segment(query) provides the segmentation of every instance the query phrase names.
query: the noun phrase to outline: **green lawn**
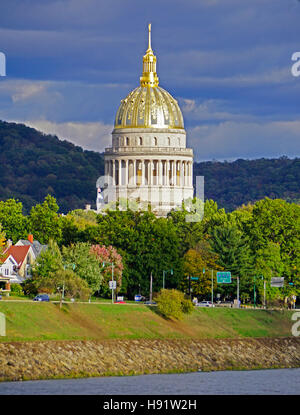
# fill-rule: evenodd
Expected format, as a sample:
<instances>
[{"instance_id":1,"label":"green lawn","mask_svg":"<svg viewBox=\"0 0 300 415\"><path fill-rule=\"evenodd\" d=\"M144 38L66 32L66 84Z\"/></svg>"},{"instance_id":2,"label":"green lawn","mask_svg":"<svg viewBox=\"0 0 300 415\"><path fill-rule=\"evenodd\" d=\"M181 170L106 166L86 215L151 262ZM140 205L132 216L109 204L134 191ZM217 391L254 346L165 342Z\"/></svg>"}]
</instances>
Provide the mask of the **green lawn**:
<instances>
[{"instance_id":1,"label":"green lawn","mask_svg":"<svg viewBox=\"0 0 300 415\"><path fill-rule=\"evenodd\" d=\"M66 304L60 309L59 304L40 302L24 302L0 301L0 311L6 315L7 337L0 337L0 341L51 340L107 339L122 338L130 339L147 338L195 338L260 337L290 336L292 323L291 318L292 311L277 311L213 308L214 309L200 308L195 309L191 315L187 316L181 321L166 320L158 314L156 309L142 305L131 305L123 304L117 305L92 303L88 304Z\"/></svg>"}]
</instances>

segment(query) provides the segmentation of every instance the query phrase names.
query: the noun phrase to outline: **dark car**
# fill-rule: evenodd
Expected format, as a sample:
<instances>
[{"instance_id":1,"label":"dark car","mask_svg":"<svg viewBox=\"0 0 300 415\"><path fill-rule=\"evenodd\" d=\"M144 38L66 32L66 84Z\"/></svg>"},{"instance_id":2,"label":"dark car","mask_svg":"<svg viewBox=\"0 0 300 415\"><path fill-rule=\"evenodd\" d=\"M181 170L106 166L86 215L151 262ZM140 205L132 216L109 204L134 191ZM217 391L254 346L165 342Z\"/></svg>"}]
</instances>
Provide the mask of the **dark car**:
<instances>
[{"instance_id":1,"label":"dark car","mask_svg":"<svg viewBox=\"0 0 300 415\"><path fill-rule=\"evenodd\" d=\"M35 301L45 301L49 302L50 300L49 295L47 294L39 294L32 300Z\"/></svg>"}]
</instances>

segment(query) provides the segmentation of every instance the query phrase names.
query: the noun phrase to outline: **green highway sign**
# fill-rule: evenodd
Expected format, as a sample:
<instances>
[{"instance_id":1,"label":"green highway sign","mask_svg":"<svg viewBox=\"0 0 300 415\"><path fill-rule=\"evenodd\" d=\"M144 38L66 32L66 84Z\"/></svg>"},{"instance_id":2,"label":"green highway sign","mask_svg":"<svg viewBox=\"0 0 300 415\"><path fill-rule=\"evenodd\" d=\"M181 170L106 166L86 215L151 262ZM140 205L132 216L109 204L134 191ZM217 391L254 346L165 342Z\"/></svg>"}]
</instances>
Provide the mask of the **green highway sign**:
<instances>
[{"instance_id":1,"label":"green highway sign","mask_svg":"<svg viewBox=\"0 0 300 415\"><path fill-rule=\"evenodd\" d=\"M217 283L231 283L231 272L217 272Z\"/></svg>"}]
</instances>

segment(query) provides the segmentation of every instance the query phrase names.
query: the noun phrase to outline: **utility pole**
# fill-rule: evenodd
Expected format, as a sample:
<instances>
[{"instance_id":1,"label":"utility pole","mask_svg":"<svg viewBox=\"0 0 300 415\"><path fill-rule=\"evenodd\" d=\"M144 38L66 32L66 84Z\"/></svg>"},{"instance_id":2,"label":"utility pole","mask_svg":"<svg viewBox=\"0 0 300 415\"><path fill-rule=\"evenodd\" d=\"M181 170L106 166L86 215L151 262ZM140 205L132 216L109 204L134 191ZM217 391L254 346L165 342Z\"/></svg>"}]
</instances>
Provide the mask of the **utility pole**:
<instances>
[{"instance_id":1,"label":"utility pole","mask_svg":"<svg viewBox=\"0 0 300 415\"><path fill-rule=\"evenodd\" d=\"M150 279L150 301L152 304L152 280L153 280L152 276L152 272L151 270Z\"/></svg>"},{"instance_id":2,"label":"utility pole","mask_svg":"<svg viewBox=\"0 0 300 415\"><path fill-rule=\"evenodd\" d=\"M240 307L239 294L239 276L237 276L237 301L238 309Z\"/></svg>"},{"instance_id":3,"label":"utility pole","mask_svg":"<svg viewBox=\"0 0 300 415\"><path fill-rule=\"evenodd\" d=\"M114 302L114 287L113 289L114 285L112 285L112 305ZM112 281L114 281L114 274L113 276L114 265L115 264L111 263L112 269Z\"/></svg>"},{"instance_id":4,"label":"utility pole","mask_svg":"<svg viewBox=\"0 0 300 415\"><path fill-rule=\"evenodd\" d=\"M211 271L211 297L212 307L214 303L213 290L213 268Z\"/></svg>"}]
</instances>

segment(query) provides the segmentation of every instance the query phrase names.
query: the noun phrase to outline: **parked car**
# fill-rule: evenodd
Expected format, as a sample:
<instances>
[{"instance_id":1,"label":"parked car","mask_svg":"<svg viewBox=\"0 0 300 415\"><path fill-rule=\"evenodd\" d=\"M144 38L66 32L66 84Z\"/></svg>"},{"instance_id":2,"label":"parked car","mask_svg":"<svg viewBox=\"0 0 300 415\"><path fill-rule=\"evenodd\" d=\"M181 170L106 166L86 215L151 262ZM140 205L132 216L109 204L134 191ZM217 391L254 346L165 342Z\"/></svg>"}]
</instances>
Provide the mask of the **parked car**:
<instances>
[{"instance_id":1,"label":"parked car","mask_svg":"<svg viewBox=\"0 0 300 415\"><path fill-rule=\"evenodd\" d=\"M49 302L50 300L49 295L47 294L39 294L32 300L35 301L45 301Z\"/></svg>"},{"instance_id":2,"label":"parked car","mask_svg":"<svg viewBox=\"0 0 300 415\"><path fill-rule=\"evenodd\" d=\"M115 301L115 304L125 304L125 301Z\"/></svg>"},{"instance_id":3,"label":"parked car","mask_svg":"<svg viewBox=\"0 0 300 415\"><path fill-rule=\"evenodd\" d=\"M137 294L136 296L135 294L134 300L137 301L141 301L145 300L145 297L139 294Z\"/></svg>"},{"instance_id":4,"label":"parked car","mask_svg":"<svg viewBox=\"0 0 300 415\"><path fill-rule=\"evenodd\" d=\"M211 301L202 301L198 303L197 302L196 306L201 307L214 307L214 306Z\"/></svg>"},{"instance_id":5,"label":"parked car","mask_svg":"<svg viewBox=\"0 0 300 415\"><path fill-rule=\"evenodd\" d=\"M145 301L144 304L149 305L155 305L158 304L154 301Z\"/></svg>"}]
</instances>

